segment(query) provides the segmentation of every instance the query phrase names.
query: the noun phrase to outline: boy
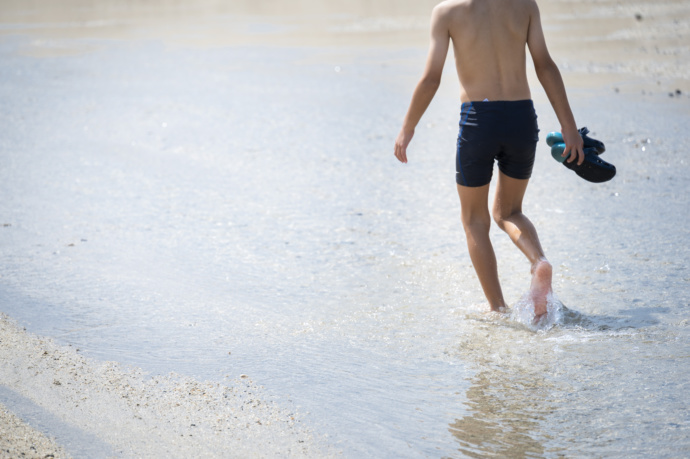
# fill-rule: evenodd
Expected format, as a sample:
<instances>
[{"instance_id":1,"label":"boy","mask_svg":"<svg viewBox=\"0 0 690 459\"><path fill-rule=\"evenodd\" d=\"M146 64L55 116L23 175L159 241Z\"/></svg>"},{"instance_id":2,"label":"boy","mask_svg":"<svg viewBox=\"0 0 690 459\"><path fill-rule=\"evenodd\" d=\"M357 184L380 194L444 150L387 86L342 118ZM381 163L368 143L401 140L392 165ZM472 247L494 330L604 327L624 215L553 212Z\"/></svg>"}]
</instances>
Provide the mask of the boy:
<instances>
[{"instance_id":1,"label":"boy","mask_svg":"<svg viewBox=\"0 0 690 459\"><path fill-rule=\"evenodd\" d=\"M407 147L413 137L415 128L438 88L450 41L452 42L461 89L460 96L462 106L456 158L456 182L461 205L461 214L470 256L491 310L504 311L506 307L498 277L496 260L489 234L491 216L488 207L488 195L494 160L498 161L499 171L492 213L495 221L530 261L532 278L530 291L535 310L535 321L546 314L547 295L551 290L552 269L543 252L534 226L522 212L522 202L532 169L538 136L538 129L526 73L526 45L531 53L537 75L558 118L566 147L563 156L570 156L566 161L580 164L584 161L583 144L570 108L561 76L547 49L540 20L539 10L535 0L447 0L436 6L432 13L430 49L423 76L415 88L410 106L395 144L395 155L402 163L407 163Z\"/></svg>"}]
</instances>

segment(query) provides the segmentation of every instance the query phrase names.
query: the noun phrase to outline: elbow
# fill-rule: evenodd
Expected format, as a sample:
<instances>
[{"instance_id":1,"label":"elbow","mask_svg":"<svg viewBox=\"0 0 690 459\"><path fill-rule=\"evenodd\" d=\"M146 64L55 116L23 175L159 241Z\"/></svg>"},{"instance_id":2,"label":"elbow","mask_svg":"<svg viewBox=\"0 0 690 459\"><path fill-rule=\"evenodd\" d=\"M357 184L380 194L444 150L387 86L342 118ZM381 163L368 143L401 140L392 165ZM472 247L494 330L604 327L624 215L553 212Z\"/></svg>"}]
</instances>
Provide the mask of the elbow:
<instances>
[{"instance_id":1,"label":"elbow","mask_svg":"<svg viewBox=\"0 0 690 459\"><path fill-rule=\"evenodd\" d=\"M540 80L544 77L550 75L554 73L560 73L557 66L553 60L549 58L543 61L534 63L535 70L537 75Z\"/></svg>"},{"instance_id":2,"label":"elbow","mask_svg":"<svg viewBox=\"0 0 690 459\"><path fill-rule=\"evenodd\" d=\"M441 79L441 75L432 74L434 75L426 75L420 80L420 85L430 90L436 91L440 85Z\"/></svg>"}]
</instances>

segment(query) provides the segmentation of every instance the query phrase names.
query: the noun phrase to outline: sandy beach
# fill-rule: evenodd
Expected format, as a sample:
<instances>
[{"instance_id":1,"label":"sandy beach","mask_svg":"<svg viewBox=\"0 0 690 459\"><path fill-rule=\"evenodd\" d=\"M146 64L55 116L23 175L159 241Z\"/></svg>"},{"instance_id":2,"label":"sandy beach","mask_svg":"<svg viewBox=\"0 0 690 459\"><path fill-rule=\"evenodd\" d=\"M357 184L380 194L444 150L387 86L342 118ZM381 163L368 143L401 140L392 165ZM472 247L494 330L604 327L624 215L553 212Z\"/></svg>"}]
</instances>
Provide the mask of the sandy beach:
<instances>
[{"instance_id":1,"label":"sandy beach","mask_svg":"<svg viewBox=\"0 0 690 459\"><path fill-rule=\"evenodd\" d=\"M688 271L685 265L689 198L686 122L690 119L690 3L683 1L548 0L540 2L547 41L566 81L576 114L608 142L606 157L620 169L615 181L594 187L555 167L543 144L531 191L542 200L528 204L546 247L557 253L555 289L567 307L553 330L536 332L523 324L485 316L468 258L458 254L462 244L453 187L443 180L453 161L439 152L453 145L455 81L450 64L437 101L420 124L413 167L398 170L392 156L393 139L426 52L429 10L437 2L212 2L127 2L62 0L52 3L0 0L0 83L4 104L0 120L5 127L0 147L0 457L476 457L483 454L538 457L583 456L642 457L654 450L661 458L690 455L687 401ZM498 243L506 294L516 301L524 290L523 260ZM542 135L558 125L531 72Z\"/></svg>"},{"instance_id":2,"label":"sandy beach","mask_svg":"<svg viewBox=\"0 0 690 459\"><path fill-rule=\"evenodd\" d=\"M18 327L3 315L0 325L2 344L0 348L0 398L3 402L2 449L3 457L101 457L210 457L229 450L235 457L316 457L329 455L326 449L320 449L311 434L299 425L299 415L281 410L262 394L262 390L245 375L222 384L210 384L175 375L147 378L136 368L124 368L113 362L102 363L82 357L74 348L55 345L52 341L33 336ZM40 431L50 431L69 447L69 453ZM9 411L17 412L30 423L22 421Z\"/></svg>"},{"instance_id":3,"label":"sandy beach","mask_svg":"<svg viewBox=\"0 0 690 459\"><path fill-rule=\"evenodd\" d=\"M67 453L52 439L48 438L39 431L31 427L11 412L4 406L0 406L0 438L3 442L0 445L3 457L50 457L61 458L68 457Z\"/></svg>"}]
</instances>

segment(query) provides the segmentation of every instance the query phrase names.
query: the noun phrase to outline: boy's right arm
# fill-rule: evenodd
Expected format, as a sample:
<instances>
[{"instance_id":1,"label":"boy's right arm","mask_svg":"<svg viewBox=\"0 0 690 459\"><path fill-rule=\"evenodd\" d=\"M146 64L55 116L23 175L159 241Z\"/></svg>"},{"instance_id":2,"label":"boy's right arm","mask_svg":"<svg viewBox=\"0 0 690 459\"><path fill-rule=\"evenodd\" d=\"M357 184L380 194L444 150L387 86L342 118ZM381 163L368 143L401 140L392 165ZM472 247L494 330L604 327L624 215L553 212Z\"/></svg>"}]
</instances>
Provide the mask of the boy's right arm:
<instances>
[{"instance_id":1,"label":"boy's right arm","mask_svg":"<svg viewBox=\"0 0 690 459\"><path fill-rule=\"evenodd\" d=\"M533 0L527 40L527 44L532 57L537 75L547 95L561 125L561 130L566 146L562 156L570 156L568 162L576 161L579 166L584 160L583 141L578 131L567 97L563 81L557 66L549 54L543 33L538 6Z\"/></svg>"},{"instance_id":2,"label":"boy's right arm","mask_svg":"<svg viewBox=\"0 0 690 459\"><path fill-rule=\"evenodd\" d=\"M448 53L450 38L448 29L447 18L443 15L444 9L440 4L433 9L431 25L431 42L426 64L423 75L416 87L407 113L404 119L402 128L395 142L395 155L400 162L407 163L407 148L414 134L414 130L433 98L440 84L444 64Z\"/></svg>"}]
</instances>

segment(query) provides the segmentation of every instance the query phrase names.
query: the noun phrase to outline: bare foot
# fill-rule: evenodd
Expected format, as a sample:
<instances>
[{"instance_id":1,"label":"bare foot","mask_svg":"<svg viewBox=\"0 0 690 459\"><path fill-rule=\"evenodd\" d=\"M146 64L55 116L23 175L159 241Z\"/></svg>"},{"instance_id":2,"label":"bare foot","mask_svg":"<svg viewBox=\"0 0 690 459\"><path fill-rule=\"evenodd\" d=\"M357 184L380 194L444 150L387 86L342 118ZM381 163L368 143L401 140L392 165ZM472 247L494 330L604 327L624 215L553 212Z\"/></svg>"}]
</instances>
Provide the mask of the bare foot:
<instances>
[{"instance_id":1,"label":"bare foot","mask_svg":"<svg viewBox=\"0 0 690 459\"><path fill-rule=\"evenodd\" d=\"M547 260L543 259L534 264L532 271L533 275L531 283L530 294L534 305L535 315L535 323L547 312L547 295L552 291L552 268L550 264Z\"/></svg>"},{"instance_id":2,"label":"bare foot","mask_svg":"<svg viewBox=\"0 0 690 459\"><path fill-rule=\"evenodd\" d=\"M495 313L506 314L510 311L509 310L506 306L502 306L498 307L491 307L489 313Z\"/></svg>"}]
</instances>

